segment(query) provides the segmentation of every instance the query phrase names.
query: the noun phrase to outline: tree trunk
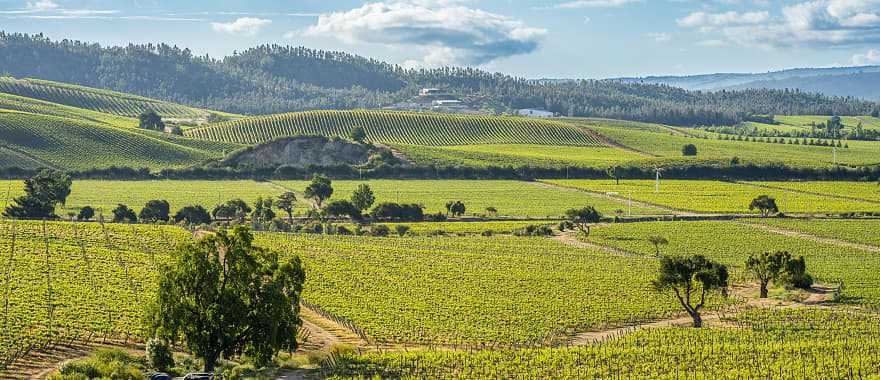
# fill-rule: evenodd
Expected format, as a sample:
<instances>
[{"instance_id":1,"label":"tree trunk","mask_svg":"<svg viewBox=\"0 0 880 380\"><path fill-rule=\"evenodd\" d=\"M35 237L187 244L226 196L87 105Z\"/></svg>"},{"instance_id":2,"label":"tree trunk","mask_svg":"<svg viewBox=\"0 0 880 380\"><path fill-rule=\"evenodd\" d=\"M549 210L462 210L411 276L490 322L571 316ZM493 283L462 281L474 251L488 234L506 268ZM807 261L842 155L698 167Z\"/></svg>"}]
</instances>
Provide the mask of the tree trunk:
<instances>
[{"instance_id":1,"label":"tree trunk","mask_svg":"<svg viewBox=\"0 0 880 380\"><path fill-rule=\"evenodd\" d=\"M760 286L760 298L768 298L768 282L764 281L761 281Z\"/></svg>"},{"instance_id":2,"label":"tree trunk","mask_svg":"<svg viewBox=\"0 0 880 380\"><path fill-rule=\"evenodd\" d=\"M217 359L218 359L216 355L209 355L211 356L205 358L204 373L214 373L214 370L216 365Z\"/></svg>"},{"instance_id":3,"label":"tree trunk","mask_svg":"<svg viewBox=\"0 0 880 380\"><path fill-rule=\"evenodd\" d=\"M694 311L690 313L693 320L693 327L696 328L701 328L703 324L703 322L700 314L698 311Z\"/></svg>"},{"instance_id":4,"label":"tree trunk","mask_svg":"<svg viewBox=\"0 0 880 380\"><path fill-rule=\"evenodd\" d=\"M291 224L292 226L293 222L292 215L292 211L289 211L287 212L289 217L288 220L289 224Z\"/></svg>"}]
</instances>

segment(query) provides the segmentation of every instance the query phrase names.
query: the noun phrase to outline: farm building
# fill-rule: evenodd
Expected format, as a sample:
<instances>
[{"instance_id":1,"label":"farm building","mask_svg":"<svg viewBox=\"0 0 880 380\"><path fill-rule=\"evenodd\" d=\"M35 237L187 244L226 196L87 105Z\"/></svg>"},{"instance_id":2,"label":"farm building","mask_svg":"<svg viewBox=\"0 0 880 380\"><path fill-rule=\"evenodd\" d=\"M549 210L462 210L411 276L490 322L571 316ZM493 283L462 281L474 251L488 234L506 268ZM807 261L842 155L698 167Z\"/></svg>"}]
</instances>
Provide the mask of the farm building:
<instances>
[{"instance_id":1,"label":"farm building","mask_svg":"<svg viewBox=\"0 0 880 380\"><path fill-rule=\"evenodd\" d=\"M554 113L545 110L539 109L521 109L518 111L518 115L522 116L542 118L547 118L554 117Z\"/></svg>"}]
</instances>

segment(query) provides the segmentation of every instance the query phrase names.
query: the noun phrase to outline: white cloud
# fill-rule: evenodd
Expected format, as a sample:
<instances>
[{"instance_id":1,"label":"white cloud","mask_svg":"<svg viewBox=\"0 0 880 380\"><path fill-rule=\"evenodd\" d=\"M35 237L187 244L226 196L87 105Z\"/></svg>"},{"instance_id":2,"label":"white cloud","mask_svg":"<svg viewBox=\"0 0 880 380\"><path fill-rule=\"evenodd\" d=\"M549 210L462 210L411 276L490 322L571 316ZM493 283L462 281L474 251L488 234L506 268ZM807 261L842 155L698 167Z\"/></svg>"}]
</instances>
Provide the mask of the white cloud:
<instances>
[{"instance_id":1,"label":"white cloud","mask_svg":"<svg viewBox=\"0 0 880 380\"><path fill-rule=\"evenodd\" d=\"M529 27L522 22L505 16L467 7L457 0L399 0L393 1L369 3L358 8L343 12L337 12L320 16L316 24L308 28L303 34L310 36L325 36L339 39L348 43L368 43L398 46L414 47L424 55L420 63L425 66L441 66L454 64L483 65L498 59L521 54L527 54L536 50L546 33L545 29ZM415 60L410 60L407 65L416 65Z\"/></svg>"},{"instance_id":2,"label":"white cloud","mask_svg":"<svg viewBox=\"0 0 880 380\"><path fill-rule=\"evenodd\" d=\"M244 17L228 23L211 22L211 26L214 31L233 35L250 36L256 35L261 30L272 23L272 20L250 17Z\"/></svg>"},{"instance_id":3,"label":"white cloud","mask_svg":"<svg viewBox=\"0 0 880 380\"><path fill-rule=\"evenodd\" d=\"M27 2L27 9L30 10L43 12L41 11L48 11L56 9L59 7L56 3L51 0L41 0L33 2Z\"/></svg>"},{"instance_id":4,"label":"white cloud","mask_svg":"<svg viewBox=\"0 0 880 380\"><path fill-rule=\"evenodd\" d=\"M643 1L641 0L576 0L558 4L549 8L562 9L594 8L605 8L618 7Z\"/></svg>"},{"instance_id":5,"label":"white cloud","mask_svg":"<svg viewBox=\"0 0 880 380\"><path fill-rule=\"evenodd\" d=\"M696 28L705 33L715 33L729 41L749 46L767 47L810 46L820 48L836 46L857 46L880 42L880 0L811 0L782 6L780 14L773 16L766 12L753 12L741 13L731 12L714 14L702 12L695 12L677 21L681 27Z\"/></svg>"},{"instance_id":6,"label":"white cloud","mask_svg":"<svg viewBox=\"0 0 880 380\"><path fill-rule=\"evenodd\" d=\"M875 65L880 64L880 52L876 49L869 49L866 53L862 54L856 54L851 57L850 63L854 66L860 66Z\"/></svg>"},{"instance_id":7,"label":"white cloud","mask_svg":"<svg viewBox=\"0 0 880 380\"><path fill-rule=\"evenodd\" d=\"M666 43L671 41L672 40L672 36L670 34L666 33L662 33L652 32L653 33L649 33L645 34L645 37L649 38L659 43Z\"/></svg>"},{"instance_id":8,"label":"white cloud","mask_svg":"<svg viewBox=\"0 0 880 380\"><path fill-rule=\"evenodd\" d=\"M696 43L697 46L708 47L716 47L725 46L726 42L722 40L718 39L706 39L708 40L703 40Z\"/></svg>"}]
</instances>

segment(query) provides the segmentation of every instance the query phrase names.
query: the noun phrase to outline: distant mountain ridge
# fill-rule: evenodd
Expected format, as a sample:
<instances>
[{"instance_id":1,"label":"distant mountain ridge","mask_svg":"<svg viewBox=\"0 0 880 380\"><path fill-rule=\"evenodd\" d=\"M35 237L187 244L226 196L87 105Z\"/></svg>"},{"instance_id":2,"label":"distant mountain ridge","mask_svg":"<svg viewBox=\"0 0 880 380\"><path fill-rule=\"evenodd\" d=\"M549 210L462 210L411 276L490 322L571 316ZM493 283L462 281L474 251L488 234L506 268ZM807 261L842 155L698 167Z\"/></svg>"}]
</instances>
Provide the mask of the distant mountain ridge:
<instances>
[{"instance_id":1,"label":"distant mountain ridge","mask_svg":"<svg viewBox=\"0 0 880 380\"><path fill-rule=\"evenodd\" d=\"M624 83L635 83L665 85L695 91L708 91L754 89L797 89L802 91L820 93L831 96L850 96L870 100L880 100L880 66L857 66L855 67L809 68L799 68L763 73L726 73L680 76L657 76L616 78L612 79Z\"/></svg>"}]
</instances>

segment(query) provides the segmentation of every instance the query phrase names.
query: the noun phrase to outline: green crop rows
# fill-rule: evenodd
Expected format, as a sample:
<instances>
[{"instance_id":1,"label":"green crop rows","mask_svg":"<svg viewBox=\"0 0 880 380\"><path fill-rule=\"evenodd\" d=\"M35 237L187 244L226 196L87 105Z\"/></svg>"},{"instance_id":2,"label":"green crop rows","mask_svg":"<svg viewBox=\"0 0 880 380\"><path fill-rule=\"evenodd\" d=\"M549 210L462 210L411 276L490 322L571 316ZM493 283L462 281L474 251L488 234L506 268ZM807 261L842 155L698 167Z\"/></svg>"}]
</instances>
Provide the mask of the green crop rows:
<instances>
[{"instance_id":1,"label":"green crop rows","mask_svg":"<svg viewBox=\"0 0 880 380\"><path fill-rule=\"evenodd\" d=\"M748 310L730 318L730 322L740 327L731 329L715 328L694 329L682 328L664 328L637 331L623 338L585 347L549 349L479 351L475 352L449 351L372 354L360 356L348 355L337 361L329 374L333 378L387 378L488 379L511 378L595 379L640 378L665 379L731 379L876 378L880 372L880 319L877 315L809 308L774 310Z\"/></svg>"},{"instance_id":2,"label":"green crop rows","mask_svg":"<svg viewBox=\"0 0 880 380\"><path fill-rule=\"evenodd\" d=\"M787 251L796 256L804 256L810 273L820 282L833 287L844 282L843 301L848 302L880 305L880 273L876 270L880 265L880 255L858 249L817 242L797 237L785 236L765 231L756 227L735 222L652 222L605 225L595 228L589 239L591 241L640 254L654 256L655 248L646 240L650 236L663 236L669 240L669 245L661 248L662 253L687 255L701 254L730 265L739 281L749 280L742 269L747 258L751 254L769 251Z\"/></svg>"},{"instance_id":3,"label":"green crop rows","mask_svg":"<svg viewBox=\"0 0 880 380\"><path fill-rule=\"evenodd\" d=\"M810 220L800 219L764 219L757 221L763 224L784 229L798 231L821 237L841 240L856 243L869 245L880 246L880 220L873 219L861 220L823 219L814 219Z\"/></svg>"},{"instance_id":4,"label":"green crop rows","mask_svg":"<svg viewBox=\"0 0 880 380\"><path fill-rule=\"evenodd\" d=\"M880 202L880 185L875 182L816 181L792 182L794 181L782 182L749 182L748 183L757 185L817 194L824 194L833 196L867 200L875 202Z\"/></svg>"},{"instance_id":5,"label":"green crop rows","mask_svg":"<svg viewBox=\"0 0 880 380\"><path fill-rule=\"evenodd\" d=\"M355 126L364 127L369 140L394 143L435 146L445 146L479 144L529 144L587 146L602 146L590 133L560 122L511 117L495 117L357 110L359 111L317 111L253 117L185 131L188 136L210 140L250 144L263 143L279 137L299 135L347 136Z\"/></svg>"},{"instance_id":6,"label":"green crop rows","mask_svg":"<svg viewBox=\"0 0 880 380\"><path fill-rule=\"evenodd\" d=\"M669 316L677 313L676 305L668 298L654 296L650 281L657 264L650 258L618 257L582 249L574 249L549 239L508 237L402 238L327 237L261 234L257 242L287 252L298 252L306 265L307 278L303 298L327 311L355 322L377 342L467 345L492 344L548 344L556 337L563 337L571 332Z\"/></svg>"},{"instance_id":7,"label":"green crop rows","mask_svg":"<svg viewBox=\"0 0 880 380\"><path fill-rule=\"evenodd\" d=\"M518 167L524 166L539 167L552 167L556 168L570 166L603 168L617 164L627 164L648 158L625 150L607 147L584 147L510 144L506 145L470 145L443 147L436 147L396 144L395 147L402 152L411 160L418 164L429 165L433 164L451 166L485 167L490 166L503 167L507 166Z\"/></svg>"},{"instance_id":8,"label":"green crop rows","mask_svg":"<svg viewBox=\"0 0 880 380\"><path fill-rule=\"evenodd\" d=\"M620 196L676 209L716 213L743 213L758 212L747 210L751 200L760 195L768 195L775 198L780 210L785 213L825 213L870 212L880 211L880 204L857 200L835 198L819 195L805 194L779 189L769 189L734 183L714 181L661 180L660 191L656 193L656 182L649 180L622 180L619 185L610 180L543 180L542 182L600 193L616 193Z\"/></svg>"},{"instance_id":9,"label":"green crop rows","mask_svg":"<svg viewBox=\"0 0 880 380\"><path fill-rule=\"evenodd\" d=\"M0 77L0 92L30 98L37 99L59 104L116 115L130 117L136 117L145 111L152 110L166 117L194 119L207 117L210 112L172 103L122 93L42 80L30 79L18 79L7 77Z\"/></svg>"}]
</instances>

